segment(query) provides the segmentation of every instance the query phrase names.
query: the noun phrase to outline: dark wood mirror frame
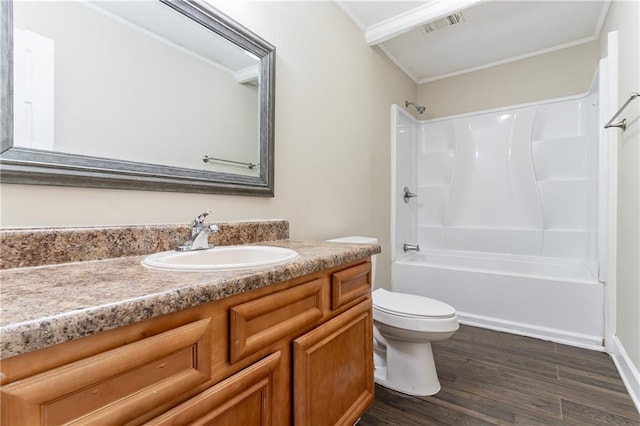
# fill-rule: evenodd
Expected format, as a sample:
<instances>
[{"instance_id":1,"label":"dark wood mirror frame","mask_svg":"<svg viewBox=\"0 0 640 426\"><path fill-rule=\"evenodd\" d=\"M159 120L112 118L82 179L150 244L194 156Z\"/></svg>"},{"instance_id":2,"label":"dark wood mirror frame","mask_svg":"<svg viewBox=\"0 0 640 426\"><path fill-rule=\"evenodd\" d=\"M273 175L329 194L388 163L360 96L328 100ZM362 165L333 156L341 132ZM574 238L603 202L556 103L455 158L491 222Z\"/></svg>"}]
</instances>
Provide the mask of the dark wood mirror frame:
<instances>
[{"instance_id":1,"label":"dark wood mirror frame","mask_svg":"<svg viewBox=\"0 0 640 426\"><path fill-rule=\"evenodd\" d=\"M275 82L275 47L210 6L196 1L174 0L159 0L164 4L260 58L259 109L260 155L259 176L247 176L93 157L22 148L13 146L13 34L12 1L0 0L0 125L0 177L3 183L8 183L143 190L261 196L274 197L274 136Z\"/></svg>"}]
</instances>

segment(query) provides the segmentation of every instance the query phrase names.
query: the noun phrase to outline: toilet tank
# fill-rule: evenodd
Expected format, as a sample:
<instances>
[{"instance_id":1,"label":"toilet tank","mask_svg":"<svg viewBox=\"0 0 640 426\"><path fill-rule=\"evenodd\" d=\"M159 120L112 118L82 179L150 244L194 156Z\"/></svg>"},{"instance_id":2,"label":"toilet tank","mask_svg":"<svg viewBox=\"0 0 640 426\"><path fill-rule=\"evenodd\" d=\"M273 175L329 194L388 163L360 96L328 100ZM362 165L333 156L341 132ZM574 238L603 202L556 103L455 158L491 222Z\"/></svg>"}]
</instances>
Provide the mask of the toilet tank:
<instances>
[{"instance_id":1,"label":"toilet tank","mask_svg":"<svg viewBox=\"0 0 640 426\"><path fill-rule=\"evenodd\" d=\"M349 236L333 239L327 240L327 242L351 243L370 244L378 244L378 240L372 237L356 236ZM376 259L377 255L373 255L371 258L371 281L372 288L375 288L374 283L375 279L376 263Z\"/></svg>"}]
</instances>

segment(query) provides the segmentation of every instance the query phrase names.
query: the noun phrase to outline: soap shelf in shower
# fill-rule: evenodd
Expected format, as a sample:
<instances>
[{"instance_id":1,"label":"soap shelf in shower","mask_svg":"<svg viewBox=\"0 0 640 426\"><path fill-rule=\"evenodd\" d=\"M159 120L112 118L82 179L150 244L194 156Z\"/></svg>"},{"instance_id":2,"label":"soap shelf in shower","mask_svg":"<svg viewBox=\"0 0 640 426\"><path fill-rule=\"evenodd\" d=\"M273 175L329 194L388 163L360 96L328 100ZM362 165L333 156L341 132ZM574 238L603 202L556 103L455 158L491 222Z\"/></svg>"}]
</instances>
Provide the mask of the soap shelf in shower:
<instances>
[{"instance_id":1,"label":"soap shelf in shower","mask_svg":"<svg viewBox=\"0 0 640 426\"><path fill-rule=\"evenodd\" d=\"M582 177L558 177L556 178L552 178L540 179L536 181L540 184L548 184L564 182L587 182L590 180L589 179Z\"/></svg>"},{"instance_id":2,"label":"soap shelf in shower","mask_svg":"<svg viewBox=\"0 0 640 426\"><path fill-rule=\"evenodd\" d=\"M433 183L421 184L417 187L421 189L440 188L446 188L450 187L451 184L448 182L446 183Z\"/></svg>"}]
</instances>

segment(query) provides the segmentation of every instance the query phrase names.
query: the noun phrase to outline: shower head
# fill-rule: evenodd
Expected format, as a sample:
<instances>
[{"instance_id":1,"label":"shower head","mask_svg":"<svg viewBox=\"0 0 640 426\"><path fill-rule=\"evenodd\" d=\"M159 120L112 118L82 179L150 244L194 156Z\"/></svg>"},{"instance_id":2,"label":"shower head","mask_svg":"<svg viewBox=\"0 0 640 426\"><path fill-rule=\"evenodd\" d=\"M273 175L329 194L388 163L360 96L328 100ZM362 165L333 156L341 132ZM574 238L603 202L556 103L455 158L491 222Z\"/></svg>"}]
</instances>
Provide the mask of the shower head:
<instances>
[{"instance_id":1,"label":"shower head","mask_svg":"<svg viewBox=\"0 0 640 426\"><path fill-rule=\"evenodd\" d=\"M407 108L411 105L415 107L418 113L418 114L422 114L425 112L426 108L425 106L416 105L415 103L407 101L405 101L405 107L407 107Z\"/></svg>"}]
</instances>

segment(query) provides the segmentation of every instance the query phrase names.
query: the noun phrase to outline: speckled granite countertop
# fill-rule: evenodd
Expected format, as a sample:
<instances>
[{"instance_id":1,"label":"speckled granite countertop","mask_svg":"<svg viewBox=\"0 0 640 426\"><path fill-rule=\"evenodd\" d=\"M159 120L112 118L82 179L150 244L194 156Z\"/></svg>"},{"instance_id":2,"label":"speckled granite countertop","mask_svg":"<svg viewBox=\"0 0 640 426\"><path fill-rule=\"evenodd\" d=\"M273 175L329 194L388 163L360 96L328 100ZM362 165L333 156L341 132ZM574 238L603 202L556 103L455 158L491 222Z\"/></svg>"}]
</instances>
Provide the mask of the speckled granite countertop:
<instances>
[{"instance_id":1,"label":"speckled granite countertop","mask_svg":"<svg viewBox=\"0 0 640 426\"><path fill-rule=\"evenodd\" d=\"M140 264L145 255L53 265L10 269L0 272L1 297L0 332L0 358L6 358L180 310L291 279L365 258L380 252L380 247L376 245L279 240L261 244L289 248L298 252L301 258L288 264L251 270L219 272L171 272L150 270Z\"/></svg>"}]
</instances>

